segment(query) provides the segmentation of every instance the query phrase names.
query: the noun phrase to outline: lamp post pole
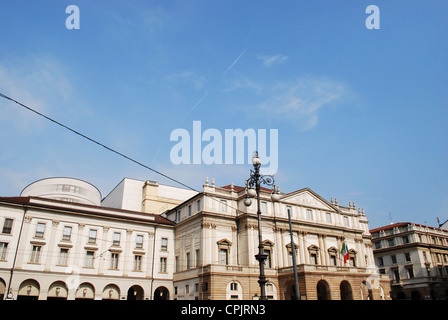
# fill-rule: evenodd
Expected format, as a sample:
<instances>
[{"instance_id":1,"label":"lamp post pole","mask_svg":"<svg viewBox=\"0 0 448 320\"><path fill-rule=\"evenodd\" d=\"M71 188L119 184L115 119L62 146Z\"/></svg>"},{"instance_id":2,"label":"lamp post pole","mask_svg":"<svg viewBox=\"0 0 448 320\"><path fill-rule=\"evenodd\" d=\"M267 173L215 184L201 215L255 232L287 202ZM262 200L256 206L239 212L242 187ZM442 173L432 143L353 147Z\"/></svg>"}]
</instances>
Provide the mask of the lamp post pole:
<instances>
[{"instance_id":1,"label":"lamp post pole","mask_svg":"<svg viewBox=\"0 0 448 320\"><path fill-rule=\"evenodd\" d=\"M260 186L262 183L273 187L273 192L270 198L274 201L279 201L279 194L275 190L274 180L273 176L267 175L261 175L260 172L261 161L256 150L252 159L254 170L251 170L250 178L246 182L246 198L243 203L247 206L249 206L253 203L250 197L257 197L257 209L258 231L258 254L254 255L259 264L260 273L258 282L260 286L260 300L267 300L266 293L266 287L267 279L266 281L264 266L268 255L264 253L264 246L262 240L261 213Z\"/></svg>"},{"instance_id":2,"label":"lamp post pole","mask_svg":"<svg viewBox=\"0 0 448 320\"><path fill-rule=\"evenodd\" d=\"M296 257L296 253L294 239L293 233L292 229L291 214L290 210L288 210L288 216L290 233L291 245L291 251L293 267L294 277L294 284L293 291L294 289L295 300L300 300L300 295L298 279L297 268Z\"/></svg>"}]
</instances>

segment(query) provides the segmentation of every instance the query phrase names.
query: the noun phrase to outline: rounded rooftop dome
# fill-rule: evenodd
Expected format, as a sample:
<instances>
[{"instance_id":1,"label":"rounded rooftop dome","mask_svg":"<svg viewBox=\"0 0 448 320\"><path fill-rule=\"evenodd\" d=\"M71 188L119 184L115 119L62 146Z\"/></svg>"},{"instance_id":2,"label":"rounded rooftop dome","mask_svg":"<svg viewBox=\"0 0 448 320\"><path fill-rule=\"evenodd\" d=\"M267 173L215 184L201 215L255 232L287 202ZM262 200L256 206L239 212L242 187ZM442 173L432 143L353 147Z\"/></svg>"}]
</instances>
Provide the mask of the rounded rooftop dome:
<instances>
[{"instance_id":1,"label":"rounded rooftop dome","mask_svg":"<svg viewBox=\"0 0 448 320\"><path fill-rule=\"evenodd\" d=\"M63 177L50 178L42 179L32 183L23 189L20 196L33 196L56 200L100 206L101 204L101 193L96 187L89 183L79 179Z\"/></svg>"}]
</instances>

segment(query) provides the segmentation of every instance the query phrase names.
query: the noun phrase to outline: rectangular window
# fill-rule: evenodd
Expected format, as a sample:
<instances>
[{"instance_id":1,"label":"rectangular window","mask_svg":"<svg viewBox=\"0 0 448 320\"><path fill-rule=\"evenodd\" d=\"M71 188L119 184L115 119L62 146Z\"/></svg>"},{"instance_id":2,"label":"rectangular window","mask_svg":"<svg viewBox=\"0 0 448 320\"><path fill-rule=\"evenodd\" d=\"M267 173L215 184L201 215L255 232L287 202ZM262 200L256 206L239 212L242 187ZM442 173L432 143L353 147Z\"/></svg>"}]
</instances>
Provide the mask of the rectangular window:
<instances>
[{"instance_id":1,"label":"rectangular window","mask_svg":"<svg viewBox=\"0 0 448 320\"><path fill-rule=\"evenodd\" d=\"M117 232L116 231L113 235L113 246L120 246L120 243L121 233Z\"/></svg>"},{"instance_id":2,"label":"rectangular window","mask_svg":"<svg viewBox=\"0 0 448 320\"><path fill-rule=\"evenodd\" d=\"M378 261L379 266L384 266L384 261L382 257L380 257L379 256Z\"/></svg>"},{"instance_id":3,"label":"rectangular window","mask_svg":"<svg viewBox=\"0 0 448 320\"><path fill-rule=\"evenodd\" d=\"M292 266L293 266L293 260L292 251L289 251L288 253L289 261L289 265ZM297 252L298 251L294 250L296 255L296 262L298 261L297 258Z\"/></svg>"},{"instance_id":4,"label":"rectangular window","mask_svg":"<svg viewBox=\"0 0 448 320\"><path fill-rule=\"evenodd\" d=\"M197 203L197 211L198 213L201 209L201 200L197 200L196 205Z\"/></svg>"},{"instance_id":5,"label":"rectangular window","mask_svg":"<svg viewBox=\"0 0 448 320\"><path fill-rule=\"evenodd\" d=\"M118 270L116 269L118 269L119 255L118 253L111 253L111 262L110 269Z\"/></svg>"},{"instance_id":6,"label":"rectangular window","mask_svg":"<svg viewBox=\"0 0 448 320\"><path fill-rule=\"evenodd\" d=\"M161 241L161 251L167 251L168 249L168 239L166 238L162 238Z\"/></svg>"},{"instance_id":7,"label":"rectangular window","mask_svg":"<svg viewBox=\"0 0 448 320\"><path fill-rule=\"evenodd\" d=\"M394 238L391 239L390 240L389 238L388 243L390 247L395 245L395 243Z\"/></svg>"},{"instance_id":8,"label":"rectangular window","mask_svg":"<svg viewBox=\"0 0 448 320\"><path fill-rule=\"evenodd\" d=\"M68 265L67 264L68 254L68 249L64 248L61 248L60 251L59 261L59 265L64 266Z\"/></svg>"},{"instance_id":9,"label":"rectangular window","mask_svg":"<svg viewBox=\"0 0 448 320\"><path fill-rule=\"evenodd\" d=\"M177 255L175 258L175 271L178 272L179 272L180 268L179 270L179 258Z\"/></svg>"},{"instance_id":10,"label":"rectangular window","mask_svg":"<svg viewBox=\"0 0 448 320\"><path fill-rule=\"evenodd\" d=\"M265 261L265 265L267 268L271 268L272 267L271 254L271 250L264 250L264 255L265 253L267 255L267 259Z\"/></svg>"},{"instance_id":11,"label":"rectangular window","mask_svg":"<svg viewBox=\"0 0 448 320\"><path fill-rule=\"evenodd\" d=\"M62 240L66 241L70 241L72 229L73 228L69 226L65 226L64 228Z\"/></svg>"},{"instance_id":12,"label":"rectangular window","mask_svg":"<svg viewBox=\"0 0 448 320\"><path fill-rule=\"evenodd\" d=\"M189 285L185 285L185 293L189 293Z\"/></svg>"},{"instance_id":13,"label":"rectangular window","mask_svg":"<svg viewBox=\"0 0 448 320\"><path fill-rule=\"evenodd\" d=\"M142 255L135 255L134 258L134 271L141 271L142 269Z\"/></svg>"},{"instance_id":14,"label":"rectangular window","mask_svg":"<svg viewBox=\"0 0 448 320\"><path fill-rule=\"evenodd\" d=\"M336 266L337 264L337 260L336 255L331 255L330 258L330 262L332 266Z\"/></svg>"},{"instance_id":15,"label":"rectangular window","mask_svg":"<svg viewBox=\"0 0 448 320\"><path fill-rule=\"evenodd\" d=\"M396 264L397 262L397 260L395 255L392 255L391 258L392 264Z\"/></svg>"},{"instance_id":16,"label":"rectangular window","mask_svg":"<svg viewBox=\"0 0 448 320\"><path fill-rule=\"evenodd\" d=\"M392 270L394 277L395 281L399 282L400 281L400 277L398 268L396 268L392 269Z\"/></svg>"},{"instance_id":17,"label":"rectangular window","mask_svg":"<svg viewBox=\"0 0 448 320\"><path fill-rule=\"evenodd\" d=\"M311 263L317 265L318 263L318 259L317 254L313 253L310 255L311 261Z\"/></svg>"},{"instance_id":18,"label":"rectangular window","mask_svg":"<svg viewBox=\"0 0 448 320\"><path fill-rule=\"evenodd\" d=\"M85 267L89 268L93 268L94 256L95 252L93 251L87 251L86 254Z\"/></svg>"},{"instance_id":19,"label":"rectangular window","mask_svg":"<svg viewBox=\"0 0 448 320\"><path fill-rule=\"evenodd\" d=\"M413 267L408 267L406 268L408 276L409 279L413 279L414 278L414 274Z\"/></svg>"},{"instance_id":20,"label":"rectangular window","mask_svg":"<svg viewBox=\"0 0 448 320\"><path fill-rule=\"evenodd\" d=\"M165 273L167 272L167 258L165 257L161 257L160 260L160 272Z\"/></svg>"},{"instance_id":21,"label":"rectangular window","mask_svg":"<svg viewBox=\"0 0 448 320\"><path fill-rule=\"evenodd\" d=\"M6 260L6 255L7 251L8 243L4 242L0 242L0 261L2 261Z\"/></svg>"},{"instance_id":22,"label":"rectangular window","mask_svg":"<svg viewBox=\"0 0 448 320\"><path fill-rule=\"evenodd\" d=\"M192 210L191 205L188 205L188 216L190 217L192 213Z\"/></svg>"},{"instance_id":23,"label":"rectangular window","mask_svg":"<svg viewBox=\"0 0 448 320\"><path fill-rule=\"evenodd\" d=\"M30 261L30 263L39 263L40 259L41 248L42 248L41 246L37 245L33 245L32 250Z\"/></svg>"},{"instance_id":24,"label":"rectangular window","mask_svg":"<svg viewBox=\"0 0 448 320\"><path fill-rule=\"evenodd\" d=\"M405 258L406 262L410 262L411 261L411 257L409 252L406 252L405 254Z\"/></svg>"},{"instance_id":25,"label":"rectangular window","mask_svg":"<svg viewBox=\"0 0 448 320\"><path fill-rule=\"evenodd\" d=\"M137 235L136 238L136 248L143 248L143 235Z\"/></svg>"},{"instance_id":26,"label":"rectangular window","mask_svg":"<svg viewBox=\"0 0 448 320\"><path fill-rule=\"evenodd\" d=\"M201 262L200 259L200 249L197 249L196 252L196 267L199 267L201 263L199 262Z\"/></svg>"},{"instance_id":27,"label":"rectangular window","mask_svg":"<svg viewBox=\"0 0 448 320\"><path fill-rule=\"evenodd\" d=\"M91 244L95 244L96 242L97 234L97 230L93 229L90 229L89 232L89 236L88 243Z\"/></svg>"},{"instance_id":28,"label":"rectangular window","mask_svg":"<svg viewBox=\"0 0 448 320\"><path fill-rule=\"evenodd\" d=\"M190 269L191 265L190 267L190 254L188 251L186 254L186 269Z\"/></svg>"},{"instance_id":29,"label":"rectangular window","mask_svg":"<svg viewBox=\"0 0 448 320\"><path fill-rule=\"evenodd\" d=\"M349 218L346 216L345 215L343 219L344 221L344 226L349 227Z\"/></svg>"},{"instance_id":30,"label":"rectangular window","mask_svg":"<svg viewBox=\"0 0 448 320\"><path fill-rule=\"evenodd\" d=\"M263 214L268 213L267 202L261 202L261 211Z\"/></svg>"},{"instance_id":31,"label":"rectangular window","mask_svg":"<svg viewBox=\"0 0 448 320\"><path fill-rule=\"evenodd\" d=\"M177 212L176 210L176 215L175 220L176 222L180 221L181 213L179 210Z\"/></svg>"},{"instance_id":32,"label":"rectangular window","mask_svg":"<svg viewBox=\"0 0 448 320\"><path fill-rule=\"evenodd\" d=\"M230 290L233 291L238 291L238 283L236 282L232 282L230 285Z\"/></svg>"},{"instance_id":33,"label":"rectangular window","mask_svg":"<svg viewBox=\"0 0 448 320\"><path fill-rule=\"evenodd\" d=\"M11 234L12 231L13 219L9 218L5 218L3 227L2 232L4 234Z\"/></svg>"},{"instance_id":34,"label":"rectangular window","mask_svg":"<svg viewBox=\"0 0 448 320\"><path fill-rule=\"evenodd\" d=\"M307 219L311 221L313 220L313 213L311 209L307 209Z\"/></svg>"},{"instance_id":35,"label":"rectangular window","mask_svg":"<svg viewBox=\"0 0 448 320\"><path fill-rule=\"evenodd\" d=\"M220 249L220 264L227 265L228 263L228 250L226 249Z\"/></svg>"},{"instance_id":36,"label":"rectangular window","mask_svg":"<svg viewBox=\"0 0 448 320\"><path fill-rule=\"evenodd\" d=\"M35 238L42 238L44 237L45 227L45 223L37 223L36 231L35 234Z\"/></svg>"},{"instance_id":37,"label":"rectangular window","mask_svg":"<svg viewBox=\"0 0 448 320\"><path fill-rule=\"evenodd\" d=\"M225 200L220 200L220 211L225 212L227 212L227 201Z\"/></svg>"},{"instance_id":38,"label":"rectangular window","mask_svg":"<svg viewBox=\"0 0 448 320\"><path fill-rule=\"evenodd\" d=\"M402 237L403 244L408 244L409 242L409 237L407 236L403 236L405 237Z\"/></svg>"},{"instance_id":39,"label":"rectangular window","mask_svg":"<svg viewBox=\"0 0 448 320\"><path fill-rule=\"evenodd\" d=\"M332 223L332 220L331 213L326 213L326 222L328 223Z\"/></svg>"}]
</instances>

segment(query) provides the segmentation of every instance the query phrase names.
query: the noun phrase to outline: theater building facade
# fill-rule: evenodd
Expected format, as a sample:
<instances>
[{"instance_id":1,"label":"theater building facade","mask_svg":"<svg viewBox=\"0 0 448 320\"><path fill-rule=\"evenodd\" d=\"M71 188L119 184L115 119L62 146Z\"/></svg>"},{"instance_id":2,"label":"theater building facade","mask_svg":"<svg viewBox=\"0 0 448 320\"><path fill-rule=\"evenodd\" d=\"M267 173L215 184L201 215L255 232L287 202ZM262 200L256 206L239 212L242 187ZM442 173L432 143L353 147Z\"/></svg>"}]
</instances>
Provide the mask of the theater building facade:
<instances>
[{"instance_id":1,"label":"theater building facade","mask_svg":"<svg viewBox=\"0 0 448 320\"><path fill-rule=\"evenodd\" d=\"M0 197L0 299L130 299L135 300L172 299L196 300L255 299L260 298L259 275L259 264L255 257L258 252L258 226L256 200L249 208L243 204L246 194L245 188L232 185L218 187L207 179L201 193L151 182L125 178L104 200L97 188L87 182L71 178L50 178L35 182L26 187L18 197ZM294 299L292 255L296 256L300 298L310 300L345 300L390 299L390 278L377 272L373 255L371 237L365 212L349 201L348 206L340 205L336 199L327 201L310 189L306 188L288 193L281 193L279 201L273 202L267 189L261 190L261 212L262 243L267 259L264 266L267 279L266 294L269 299ZM346 262L340 252L344 243L349 250ZM291 219L293 242L290 235L288 215Z\"/></svg>"},{"instance_id":2,"label":"theater building facade","mask_svg":"<svg viewBox=\"0 0 448 320\"><path fill-rule=\"evenodd\" d=\"M261 193L262 229L264 252L268 257L265 263L265 273L267 278L266 293L268 299L293 299L294 276L292 264L292 251L296 254L300 299L318 300L345 300L390 299L390 286L388 278L378 273L374 265L371 237L365 213L350 202L348 206L339 205L336 199L328 202L310 189L306 188L289 193L282 193L279 202L271 202L271 190L263 189ZM167 212L166 217L176 224L175 250L174 299L258 299L261 294L258 282L259 264L255 257L258 252L258 230L256 200L247 208L243 203L247 193L244 188L232 185L218 187L206 180L203 191ZM345 263L340 251L344 242L348 248L348 259ZM294 239L291 246L288 212L291 216Z\"/></svg>"}]
</instances>

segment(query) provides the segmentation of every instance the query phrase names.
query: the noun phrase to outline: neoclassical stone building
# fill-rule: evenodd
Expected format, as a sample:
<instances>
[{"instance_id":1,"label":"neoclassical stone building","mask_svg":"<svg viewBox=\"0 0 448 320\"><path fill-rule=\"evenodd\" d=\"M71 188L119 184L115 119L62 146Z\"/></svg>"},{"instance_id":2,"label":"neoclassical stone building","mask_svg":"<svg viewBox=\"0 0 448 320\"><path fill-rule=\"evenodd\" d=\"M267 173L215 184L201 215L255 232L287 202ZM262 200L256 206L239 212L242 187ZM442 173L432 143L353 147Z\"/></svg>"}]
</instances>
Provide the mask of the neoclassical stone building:
<instances>
[{"instance_id":1,"label":"neoclassical stone building","mask_svg":"<svg viewBox=\"0 0 448 320\"><path fill-rule=\"evenodd\" d=\"M269 299L292 299L294 278L291 255L293 251L290 238L288 219L288 212L291 214L301 299L322 299L389 299L390 286L388 278L380 275L376 272L368 223L364 212L351 203L347 206L341 206L335 201L328 202L310 189L306 188L282 195L279 202L271 202L271 190L263 189L261 193L262 227L264 250L268 257L265 270L268 282L266 290ZM210 185L208 179L201 192L166 213L167 218L176 223L174 289L174 299L256 299L261 294L258 283L259 265L255 257L258 252L258 229L255 200L249 208L242 204L247 194L244 188L232 185L216 187L214 181ZM349 260L344 264L340 251L344 241L349 249Z\"/></svg>"},{"instance_id":2,"label":"neoclassical stone building","mask_svg":"<svg viewBox=\"0 0 448 320\"><path fill-rule=\"evenodd\" d=\"M101 207L101 194L95 187L86 182L69 178L52 178L36 182L24 189L20 197L0 197L0 298L6 298L9 292L12 299L149 299L169 299L172 287L174 252L174 224L162 216L134 211Z\"/></svg>"},{"instance_id":3,"label":"neoclassical stone building","mask_svg":"<svg viewBox=\"0 0 448 320\"><path fill-rule=\"evenodd\" d=\"M391 295L393 299L404 300L448 300L448 230L409 222L401 222L388 225L371 230L373 245L373 250L379 272L388 276L391 281Z\"/></svg>"},{"instance_id":4,"label":"neoclassical stone building","mask_svg":"<svg viewBox=\"0 0 448 320\"><path fill-rule=\"evenodd\" d=\"M101 193L89 183L71 178L51 178L38 181L25 188L20 197L0 197L0 298L26 299L257 299L260 294L258 281L259 265L254 255L258 252L258 228L255 202L247 208L243 203L247 193L244 188L232 185L218 187L206 180L201 193L156 183L125 178L106 198L101 199ZM290 193L282 193L279 202L272 202L269 189L262 189L261 198L263 245L267 258L265 270L268 281L266 291L269 299L291 299L293 295L293 280L292 253L296 255L301 299L389 299L389 278L376 272L368 223L364 212L351 203L347 206L339 205L337 200L328 202L307 187ZM348 248L348 260L344 263L340 251L344 242ZM291 243L288 218L288 212L292 218L294 247Z\"/></svg>"}]
</instances>

